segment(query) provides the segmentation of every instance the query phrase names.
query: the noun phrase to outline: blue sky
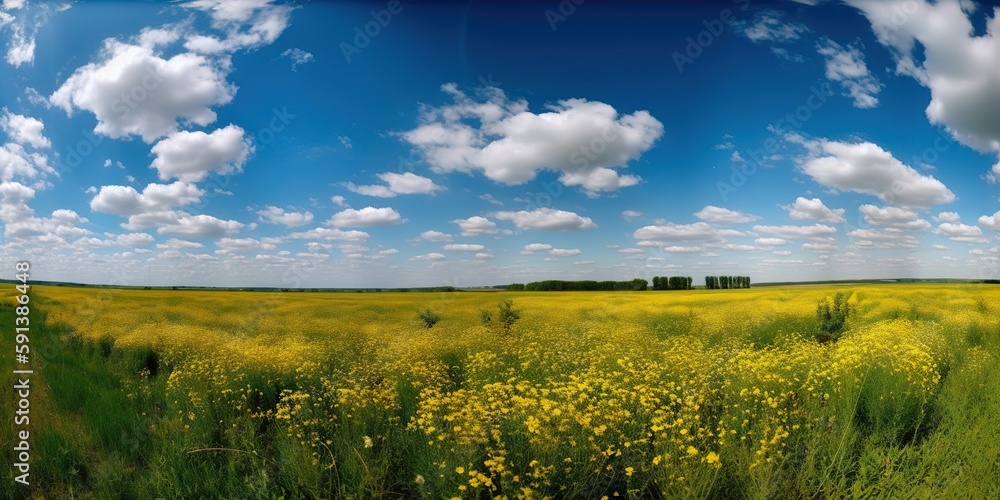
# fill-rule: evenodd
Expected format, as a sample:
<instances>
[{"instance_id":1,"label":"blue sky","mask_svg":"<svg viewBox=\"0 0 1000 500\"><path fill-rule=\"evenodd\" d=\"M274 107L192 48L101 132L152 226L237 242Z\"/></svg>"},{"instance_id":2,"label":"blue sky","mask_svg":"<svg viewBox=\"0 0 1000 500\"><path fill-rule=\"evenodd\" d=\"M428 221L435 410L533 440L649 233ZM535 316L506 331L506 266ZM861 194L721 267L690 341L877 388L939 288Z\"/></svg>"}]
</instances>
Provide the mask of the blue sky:
<instances>
[{"instance_id":1,"label":"blue sky","mask_svg":"<svg viewBox=\"0 0 1000 500\"><path fill-rule=\"evenodd\" d=\"M36 279L135 285L302 286L306 287L475 286L549 279L625 279L675 275L741 274L759 281L912 277L1000 278L1000 93L1000 23L992 7L969 1L721 1L682 6L586 2L423 4L416 2L285 2L250 0L153 3L97 2L51 3L4 0L0 18L4 78L0 78L0 261L9 269L15 260L32 260Z\"/></svg>"}]
</instances>

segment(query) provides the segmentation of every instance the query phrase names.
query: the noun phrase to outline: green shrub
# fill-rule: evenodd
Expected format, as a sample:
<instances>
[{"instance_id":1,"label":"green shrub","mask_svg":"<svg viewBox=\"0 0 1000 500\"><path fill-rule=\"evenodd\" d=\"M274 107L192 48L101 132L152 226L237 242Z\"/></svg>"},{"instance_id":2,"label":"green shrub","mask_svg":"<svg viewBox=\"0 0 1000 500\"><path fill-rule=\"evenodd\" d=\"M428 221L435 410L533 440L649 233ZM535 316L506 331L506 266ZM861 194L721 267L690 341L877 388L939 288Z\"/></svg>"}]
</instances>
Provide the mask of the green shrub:
<instances>
[{"instance_id":1,"label":"green shrub","mask_svg":"<svg viewBox=\"0 0 1000 500\"><path fill-rule=\"evenodd\" d=\"M841 337L847 319L851 312L851 308L848 302L851 294L842 292L838 292L833 298L832 303L827 299L822 300L818 303L817 310L817 314L820 324L820 332L818 339L822 344L832 340L835 341Z\"/></svg>"},{"instance_id":2,"label":"green shrub","mask_svg":"<svg viewBox=\"0 0 1000 500\"><path fill-rule=\"evenodd\" d=\"M431 328L439 321L440 317L437 313L434 312L429 309L424 310L419 312L418 317L427 329Z\"/></svg>"},{"instance_id":3,"label":"green shrub","mask_svg":"<svg viewBox=\"0 0 1000 500\"><path fill-rule=\"evenodd\" d=\"M497 329L501 333L505 335L511 334L514 323L520 319L520 311L513 309L513 301L509 299L502 299L498 305L498 312L495 318L492 312L484 309L480 311L481 319L484 326Z\"/></svg>"}]
</instances>

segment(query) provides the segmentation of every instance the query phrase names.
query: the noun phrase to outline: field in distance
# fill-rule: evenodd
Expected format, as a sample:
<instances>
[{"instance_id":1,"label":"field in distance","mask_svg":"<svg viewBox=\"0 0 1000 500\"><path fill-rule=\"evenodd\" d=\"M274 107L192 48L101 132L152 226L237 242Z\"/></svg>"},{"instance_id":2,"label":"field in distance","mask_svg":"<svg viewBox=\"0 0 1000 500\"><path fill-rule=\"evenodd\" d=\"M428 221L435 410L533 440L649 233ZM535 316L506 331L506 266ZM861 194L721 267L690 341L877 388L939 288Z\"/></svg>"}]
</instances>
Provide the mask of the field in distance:
<instances>
[{"instance_id":1,"label":"field in distance","mask_svg":"<svg viewBox=\"0 0 1000 500\"><path fill-rule=\"evenodd\" d=\"M113 497L126 490L142 497L339 498L603 498L997 497L1000 493L1000 286L976 284L867 284L725 290L598 292L283 293L33 287L32 325L37 377L32 418L35 446L33 481L45 495ZM12 336L13 307L5 302L0 310L5 336ZM14 400L9 385L0 396ZM0 369L13 368L6 356Z\"/></svg>"}]
</instances>

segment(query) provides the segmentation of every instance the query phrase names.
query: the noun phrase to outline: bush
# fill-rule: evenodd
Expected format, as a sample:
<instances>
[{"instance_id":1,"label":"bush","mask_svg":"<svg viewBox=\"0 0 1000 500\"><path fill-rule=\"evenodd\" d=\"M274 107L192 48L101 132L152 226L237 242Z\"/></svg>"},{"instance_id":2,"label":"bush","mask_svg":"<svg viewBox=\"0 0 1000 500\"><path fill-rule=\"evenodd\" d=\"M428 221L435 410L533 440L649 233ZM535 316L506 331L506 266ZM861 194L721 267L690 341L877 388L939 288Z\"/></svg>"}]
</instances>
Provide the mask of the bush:
<instances>
[{"instance_id":1,"label":"bush","mask_svg":"<svg viewBox=\"0 0 1000 500\"><path fill-rule=\"evenodd\" d=\"M429 309L424 310L419 312L418 317L427 329L431 328L439 321L440 317L439 315Z\"/></svg>"},{"instance_id":2,"label":"bush","mask_svg":"<svg viewBox=\"0 0 1000 500\"><path fill-rule=\"evenodd\" d=\"M846 294L842 292L838 292L833 298L832 305L828 299L821 300L818 304L817 309L817 316L820 322L820 334L818 339L822 344L832 340L838 340L841 336L847 319L850 314L851 310L849 303L850 293Z\"/></svg>"},{"instance_id":3,"label":"bush","mask_svg":"<svg viewBox=\"0 0 1000 500\"><path fill-rule=\"evenodd\" d=\"M505 335L511 334L514 323L520 319L520 312L513 308L513 301L509 299L504 299L499 302L497 315L494 319L493 312L484 309L480 311L481 319L484 326L496 329L501 333Z\"/></svg>"}]
</instances>

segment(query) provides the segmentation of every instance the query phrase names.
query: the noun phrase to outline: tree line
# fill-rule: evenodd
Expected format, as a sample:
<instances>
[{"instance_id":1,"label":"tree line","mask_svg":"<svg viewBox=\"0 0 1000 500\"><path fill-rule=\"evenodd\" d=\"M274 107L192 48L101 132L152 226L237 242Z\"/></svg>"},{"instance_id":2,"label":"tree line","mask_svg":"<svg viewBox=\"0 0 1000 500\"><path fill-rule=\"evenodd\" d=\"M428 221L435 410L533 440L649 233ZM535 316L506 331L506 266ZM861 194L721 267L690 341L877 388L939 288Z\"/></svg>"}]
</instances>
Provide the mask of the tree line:
<instances>
[{"instance_id":1,"label":"tree line","mask_svg":"<svg viewBox=\"0 0 1000 500\"><path fill-rule=\"evenodd\" d=\"M528 284L513 283L508 286L506 290L513 291L623 291L627 290L636 291L643 291L648 289L648 281L644 279L636 279L628 281L600 281L588 280L578 281L548 280L526 283Z\"/></svg>"},{"instance_id":2,"label":"tree line","mask_svg":"<svg viewBox=\"0 0 1000 500\"><path fill-rule=\"evenodd\" d=\"M750 278L747 276L706 276L706 288L711 289L725 289L750 288Z\"/></svg>"},{"instance_id":3,"label":"tree line","mask_svg":"<svg viewBox=\"0 0 1000 500\"><path fill-rule=\"evenodd\" d=\"M652 278L652 290L689 290L693 289L693 278L681 276L661 277L657 276Z\"/></svg>"}]
</instances>

